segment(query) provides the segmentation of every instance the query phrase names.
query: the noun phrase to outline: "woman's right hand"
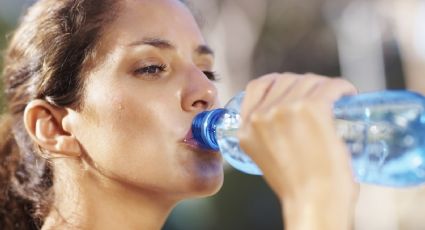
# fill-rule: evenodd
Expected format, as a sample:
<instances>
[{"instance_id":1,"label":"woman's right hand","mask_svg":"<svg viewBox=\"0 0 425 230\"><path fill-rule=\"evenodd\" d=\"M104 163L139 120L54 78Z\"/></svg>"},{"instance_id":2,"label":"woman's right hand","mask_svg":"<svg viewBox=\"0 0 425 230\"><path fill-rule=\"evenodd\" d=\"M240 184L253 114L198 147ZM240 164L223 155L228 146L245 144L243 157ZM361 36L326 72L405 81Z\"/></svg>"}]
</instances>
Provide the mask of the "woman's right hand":
<instances>
[{"instance_id":1,"label":"woman's right hand","mask_svg":"<svg viewBox=\"0 0 425 230\"><path fill-rule=\"evenodd\" d=\"M257 164L261 168L265 179L280 199L284 208L285 222L288 229L346 229L350 227L353 210L353 203L357 188L353 180L349 155L345 145L336 132L333 119L332 107L335 101L344 95L349 95L357 93L355 87L347 81L337 78L329 78L311 74L301 75L286 73L284 74L271 74L252 81L247 87L241 113L243 124L238 134L241 146L244 150Z\"/></svg>"}]
</instances>

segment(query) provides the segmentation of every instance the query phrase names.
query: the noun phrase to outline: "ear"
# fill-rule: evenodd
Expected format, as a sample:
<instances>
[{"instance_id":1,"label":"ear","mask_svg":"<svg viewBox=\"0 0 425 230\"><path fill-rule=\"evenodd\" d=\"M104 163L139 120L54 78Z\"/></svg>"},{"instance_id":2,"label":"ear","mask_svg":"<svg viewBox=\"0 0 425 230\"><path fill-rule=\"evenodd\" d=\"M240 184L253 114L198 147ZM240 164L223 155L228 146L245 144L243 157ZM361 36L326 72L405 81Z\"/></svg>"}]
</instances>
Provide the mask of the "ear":
<instances>
[{"instance_id":1,"label":"ear","mask_svg":"<svg viewBox=\"0 0 425 230\"><path fill-rule=\"evenodd\" d=\"M25 127L31 138L42 148L58 156L65 157L77 157L81 155L81 148L77 139L72 134L67 132L62 125L62 121L68 114L65 108L55 107L43 100L37 99L30 102L26 107L24 113L24 121Z\"/></svg>"}]
</instances>

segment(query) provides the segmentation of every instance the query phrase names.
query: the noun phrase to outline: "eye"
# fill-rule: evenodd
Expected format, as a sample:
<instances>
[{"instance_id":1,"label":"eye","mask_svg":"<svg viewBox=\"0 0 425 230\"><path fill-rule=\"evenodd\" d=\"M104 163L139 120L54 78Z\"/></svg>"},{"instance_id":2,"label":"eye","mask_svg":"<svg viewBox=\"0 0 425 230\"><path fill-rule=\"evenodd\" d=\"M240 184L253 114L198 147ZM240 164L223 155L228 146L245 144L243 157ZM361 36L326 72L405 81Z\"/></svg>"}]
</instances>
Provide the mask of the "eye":
<instances>
[{"instance_id":1,"label":"eye","mask_svg":"<svg viewBox=\"0 0 425 230\"><path fill-rule=\"evenodd\" d=\"M216 72L212 71L203 71L203 72L209 80L214 81L218 81L219 79L217 78L218 76Z\"/></svg>"},{"instance_id":2,"label":"eye","mask_svg":"<svg viewBox=\"0 0 425 230\"><path fill-rule=\"evenodd\" d=\"M135 74L147 76L145 75L158 75L166 70L167 66L167 65L164 64L158 65L153 64L155 65L150 65L139 68L134 71Z\"/></svg>"}]
</instances>

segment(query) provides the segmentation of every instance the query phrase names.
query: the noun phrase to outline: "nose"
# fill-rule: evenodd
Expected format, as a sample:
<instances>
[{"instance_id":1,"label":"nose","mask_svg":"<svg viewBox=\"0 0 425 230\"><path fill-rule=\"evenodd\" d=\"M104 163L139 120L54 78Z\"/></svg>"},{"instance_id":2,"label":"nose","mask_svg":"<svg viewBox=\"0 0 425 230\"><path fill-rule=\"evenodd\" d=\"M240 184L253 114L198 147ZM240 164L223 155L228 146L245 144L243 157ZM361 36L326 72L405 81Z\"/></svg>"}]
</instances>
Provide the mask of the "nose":
<instances>
[{"instance_id":1,"label":"nose","mask_svg":"<svg viewBox=\"0 0 425 230\"><path fill-rule=\"evenodd\" d=\"M181 101L181 105L183 110L189 112L201 112L207 110L212 109L217 102L217 90L215 86L212 81L208 79L206 75L196 66L192 66L187 69L185 80L185 86L182 93Z\"/></svg>"}]
</instances>

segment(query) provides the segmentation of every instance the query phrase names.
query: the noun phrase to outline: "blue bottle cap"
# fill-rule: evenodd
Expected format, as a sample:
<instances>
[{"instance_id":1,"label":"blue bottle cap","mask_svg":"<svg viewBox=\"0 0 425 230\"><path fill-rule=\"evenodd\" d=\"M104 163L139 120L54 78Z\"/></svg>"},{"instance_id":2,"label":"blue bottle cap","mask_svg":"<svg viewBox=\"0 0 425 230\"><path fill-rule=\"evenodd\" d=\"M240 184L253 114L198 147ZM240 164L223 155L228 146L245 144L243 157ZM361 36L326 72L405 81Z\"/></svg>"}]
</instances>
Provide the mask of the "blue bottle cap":
<instances>
[{"instance_id":1,"label":"blue bottle cap","mask_svg":"<svg viewBox=\"0 0 425 230\"><path fill-rule=\"evenodd\" d=\"M195 116L192 123L192 133L195 140L199 143L201 147L212 150L217 151L219 150L219 146L218 146L215 133L216 131L216 122L228 111L225 109L216 109L214 110L202 112Z\"/></svg>"}]
</instances>

